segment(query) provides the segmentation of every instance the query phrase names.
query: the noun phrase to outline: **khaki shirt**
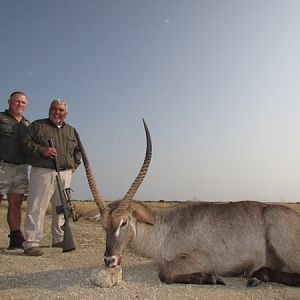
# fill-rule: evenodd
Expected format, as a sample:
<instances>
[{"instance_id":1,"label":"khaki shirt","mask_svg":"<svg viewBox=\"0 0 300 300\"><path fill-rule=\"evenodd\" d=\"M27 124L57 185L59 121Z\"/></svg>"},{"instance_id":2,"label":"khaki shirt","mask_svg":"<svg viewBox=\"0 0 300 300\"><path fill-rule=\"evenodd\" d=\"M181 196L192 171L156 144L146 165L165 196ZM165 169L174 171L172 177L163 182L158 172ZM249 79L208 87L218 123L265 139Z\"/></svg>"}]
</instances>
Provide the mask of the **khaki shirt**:
<instances>
[{"instance_id":1,"label":"khaki shirt","mask_svg":"<svg viewBox=\"0 0 300 300\"><path fill-rule=\"evenodd\" d=\"M52 159L44 156L44 151L46 147L49 147L49 140L52 140L53 144L57 151L57 158L60 169L76 169L80 163L81 154L75 133L75 128L64 122L61 127L57 127L48 117L47 119L36 120L30 125L26 134L22 141L25 153L27 154L29 162L33 167L38 167L55 169Z\"/></svg>"},{"instance_id":2,"label":"khaki shirt","mask_svg":"<svg viewBox=\"0 0 300 300\"><path fill-rule=\"evenodd\" d=\"M19 123L10 113L7 109L5 112L0 112L0 160L11 163L16 164L23 164L27 162L26 156L22 148L21 139L23 138L30 123L24 116Z\"/></svg>"}]
</instances>

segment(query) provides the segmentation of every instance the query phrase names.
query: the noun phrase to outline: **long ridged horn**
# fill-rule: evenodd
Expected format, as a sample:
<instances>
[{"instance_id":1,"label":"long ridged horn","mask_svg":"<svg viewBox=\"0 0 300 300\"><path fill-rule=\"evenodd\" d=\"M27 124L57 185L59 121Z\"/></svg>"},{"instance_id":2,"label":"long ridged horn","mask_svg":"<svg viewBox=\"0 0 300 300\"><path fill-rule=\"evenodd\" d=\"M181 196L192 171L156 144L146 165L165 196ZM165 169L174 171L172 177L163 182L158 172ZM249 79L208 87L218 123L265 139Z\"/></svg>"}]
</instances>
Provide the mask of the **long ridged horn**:
<instances>
[{"instance_id":1,"label":"long ridged horn","mask_svg":"<svg viewBox=\"0 0 300 300\"><path fill-rule=\"evenodd\" d=\"M100 211L101 216L102 216L107 208L107 206L98 190L96 182L94 178L92 170L85 150L82 144L78 133L76 131L76 135L79 146L81 151L83 163L84 165L87 178L90 189L94 200Z\"/></svg>"},{"instance_id":2,"label":"long ridged horn","mask_svg":"<svg viewBox=\"0 0 300 300\"><path fill-rule=\"evenodd\" d=\"M145 157L143 164L136 178L135 179L127 192L120 202L119 206L118 206L117 210L120 211L127 208L128 204L129 201L132 200L135 194L142 182L145 177L150 164L152 153L152 145L150 133L148 129L147 125L144 119L143 118L143 122L146 135L147 145Z\"/></svg>"}]
</instances>

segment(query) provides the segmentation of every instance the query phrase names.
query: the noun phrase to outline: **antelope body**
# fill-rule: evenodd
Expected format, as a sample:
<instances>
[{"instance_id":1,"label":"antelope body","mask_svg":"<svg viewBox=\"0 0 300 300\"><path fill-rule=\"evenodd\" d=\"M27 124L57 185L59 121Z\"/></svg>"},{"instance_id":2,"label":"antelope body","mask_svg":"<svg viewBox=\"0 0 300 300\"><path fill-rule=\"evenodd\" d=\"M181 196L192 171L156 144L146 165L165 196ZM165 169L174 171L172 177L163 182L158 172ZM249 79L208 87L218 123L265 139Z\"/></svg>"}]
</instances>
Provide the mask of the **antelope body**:
<instances>
[{"instance_id":1,"label":"antelope body","mask_svg":"<svg viewBox=\"0 0 300 300\"><path fill-rule=\"evenodd\" d=\"M300 286L300 215L292 209L279 205L269 205L252 201L233 202L220 204L197 202L187 202L164 208L155 208L134 200L133 197L145 176L150 163L152 150L150 134L144 121L147 140L147 148L144 163L139 173L124 198L106 205L98 192L85 151L81 145L84 163L91 190L101 215L101 223L106 231L106 250L104 256L105 264L109 267L120 265L124 249L128 246L139 255L156 260L159 265L159 278L163 283L225 284L221 276L229 276L244 275L248 276L247 286L254 286L265 281L272 281L289 285Z\"/></svg>"}]
</instances>

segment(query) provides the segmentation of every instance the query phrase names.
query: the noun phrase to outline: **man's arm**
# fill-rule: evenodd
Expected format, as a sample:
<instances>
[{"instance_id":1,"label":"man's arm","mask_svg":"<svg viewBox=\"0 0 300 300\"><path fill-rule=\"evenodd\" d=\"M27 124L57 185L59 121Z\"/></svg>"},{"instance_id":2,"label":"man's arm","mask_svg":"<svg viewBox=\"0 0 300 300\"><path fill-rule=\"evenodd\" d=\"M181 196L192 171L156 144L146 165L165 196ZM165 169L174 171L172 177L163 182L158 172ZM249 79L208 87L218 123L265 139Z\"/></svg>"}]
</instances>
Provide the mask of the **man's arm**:
<instances>
[{"instance_id":1,"label":"man's arm","mask_svg":"<svg viewBox=\"0 0 300 300\"><path fill-rule=\"evenodd\" d=\"M28 157L44 157L44 152L46 147L43 147L34 141L38 140L37 139L37 131L36 124L34 123L32 123L28 128L24 137L23 137L21 142L23 147L24 151Z\"/></svg>"}]
</instances>

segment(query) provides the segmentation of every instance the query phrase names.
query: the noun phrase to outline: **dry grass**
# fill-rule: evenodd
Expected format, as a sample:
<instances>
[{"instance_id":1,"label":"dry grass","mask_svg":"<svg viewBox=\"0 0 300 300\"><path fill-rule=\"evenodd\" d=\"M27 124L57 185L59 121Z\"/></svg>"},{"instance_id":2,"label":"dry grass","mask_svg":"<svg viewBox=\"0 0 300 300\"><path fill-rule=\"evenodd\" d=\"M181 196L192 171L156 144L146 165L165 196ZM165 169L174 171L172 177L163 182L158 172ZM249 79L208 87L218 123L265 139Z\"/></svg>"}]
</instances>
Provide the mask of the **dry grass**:
<instances>
[{"instance_id":1,"label":"dry grass","mask_svg":"<svg viewBox=\"0 0 300 300\"><path fill-rule=\"evenodd\" d=\"M300 215L300 203L280 203L283 205L291 208L298 212Z\"/></svg>"},{"instance_id":2,"label":"dry grass","mask_svg":"<svg viewBox=\"0 0 300 300\"><path fill-rule=\"evenodd\" d=\"M88 216L98 211L98 208L94 201L86 201L72 200L72 203L75 204L76 208L76 212L83 216ZM180 202L157 201L145 201L145 203L151 205L149 206L158 207L165 207L173 205ZM282 203L277 202L272 204L280 204L291 208L298 212L300 215L300 203ZM47 213L51 214L52 212L51 206L50 204L47 210ZM2 201L1 206L7 207L7 201ZM26 210L26 201L24 201L22 206L24 210L25 208Z\"/></svg>"},{"instance_id":3,"label":"dry grass","mask_svg":"<svg viewBox=\"0 0 300 300\"><path fill-rule=\"evenodd\" d=\"M80 201L72 200L72 203L75 205L77 213L83 216L89 216L96 212L97 213L98 212L98 208L94 201ZM159 207L164 207L168 206L173 205L176 203L174 202L156 202L158 201L152 202L148 202L148 201L144 203L146 203L150 205L150 206ZM50 204L47 210L48 213L51 213L52 209ZM107 204L111 203L108 200Z\"/></svg>"}]
</instances>

